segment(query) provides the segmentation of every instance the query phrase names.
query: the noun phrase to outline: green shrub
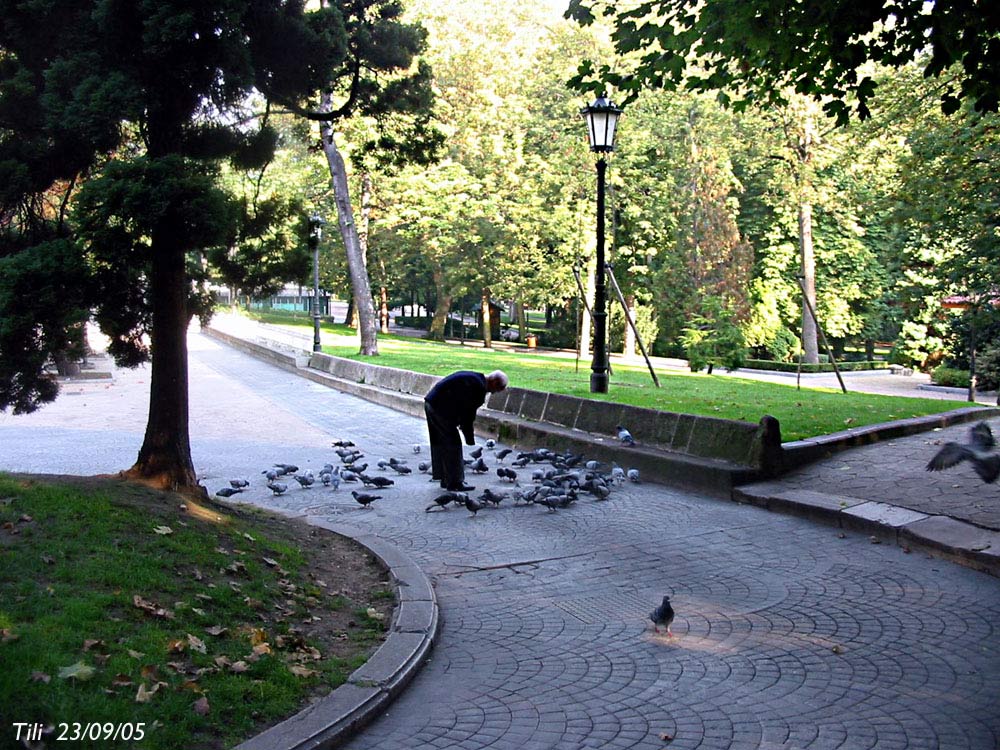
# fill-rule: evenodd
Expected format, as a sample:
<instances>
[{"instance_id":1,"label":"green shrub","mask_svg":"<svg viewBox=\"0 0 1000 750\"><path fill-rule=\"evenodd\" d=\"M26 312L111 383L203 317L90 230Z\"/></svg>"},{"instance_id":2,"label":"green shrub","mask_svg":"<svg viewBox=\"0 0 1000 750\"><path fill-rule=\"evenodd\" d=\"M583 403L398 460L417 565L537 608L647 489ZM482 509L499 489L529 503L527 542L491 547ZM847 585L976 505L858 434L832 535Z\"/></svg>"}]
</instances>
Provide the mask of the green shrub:
<instances>
[{"instance_id":1,"label":"green shrub","mask_svg":"<svg viewBox=\"0 0 1000 750\"><path fill-rule=\"evenodd\" d=\"M984 390L1000 390L1000 344L993 344L985 347L976 359L977 386Z\"/></svg>"},{"instance_id":2,"label":"green shrub","mask_svg":"<svg viewBox=\"0 0 1000 750\"><path fill-rule=\"evenodd\" d=\"M941 365L933 370L931 376L932 382L937 385L964 388L968 388L970 381L968 372L963 370L947 366L948 365Z\"/></svg>"}]
</instances>

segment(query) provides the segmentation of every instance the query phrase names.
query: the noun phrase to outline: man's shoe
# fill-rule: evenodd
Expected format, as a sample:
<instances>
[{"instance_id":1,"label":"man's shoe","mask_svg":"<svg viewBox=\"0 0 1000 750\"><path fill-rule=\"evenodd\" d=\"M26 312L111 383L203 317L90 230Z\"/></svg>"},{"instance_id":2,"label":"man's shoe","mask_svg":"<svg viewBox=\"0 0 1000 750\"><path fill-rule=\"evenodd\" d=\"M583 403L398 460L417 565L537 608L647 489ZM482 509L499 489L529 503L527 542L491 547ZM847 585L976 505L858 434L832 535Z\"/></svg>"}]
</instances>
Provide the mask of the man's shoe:
<instances>
[{"instance_id":1,"label":"man's shoe","mask_svg":"<svg viewBox=\"0 0 1000 750\"><path fill-rule=\"evenodd\" d=\"M447 488L448 491L457 492L467 492L475 490L475 486L469 485L464 483L457 486Z\"/></svg>"}]
</instances>

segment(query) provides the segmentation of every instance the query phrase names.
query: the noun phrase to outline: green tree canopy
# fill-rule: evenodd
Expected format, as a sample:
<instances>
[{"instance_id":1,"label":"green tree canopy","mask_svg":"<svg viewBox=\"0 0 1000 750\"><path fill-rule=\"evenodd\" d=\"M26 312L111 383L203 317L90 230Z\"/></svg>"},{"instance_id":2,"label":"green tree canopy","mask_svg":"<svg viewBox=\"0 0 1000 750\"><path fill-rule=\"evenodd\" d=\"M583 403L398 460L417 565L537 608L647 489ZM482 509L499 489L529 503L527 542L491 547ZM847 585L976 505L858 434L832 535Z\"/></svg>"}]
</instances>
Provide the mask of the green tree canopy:
<instances>
[{"instance_id":1,"label":"green tree canopy","mask_svg":"<svg viewBox=\"0 0 1000 750\"><path fill-rule=\"evenodd\" d=\"M566 16L588 25L601 15L611 20L617 53L639 57L632 71L619 71L615 65L583 63L574 85L595 92L611 86L633 99L641 88L681 88L718 92L722 101L784 103L786 89L822 100L827 113L843 124L850 120L852 106L860 119L869 117L869 100L875 95L876 80L866 72L872 64L898 68L925 54L924 75L941 79L940 102L946 114L956 111L962 98L972 101L977 111L997 111L1000 88L1000 6L990 0L879 1L833 0L799 4L784 0L648 0L636 3L617 3L610 0L571 0Z\"/></svg>"}]
</instances>

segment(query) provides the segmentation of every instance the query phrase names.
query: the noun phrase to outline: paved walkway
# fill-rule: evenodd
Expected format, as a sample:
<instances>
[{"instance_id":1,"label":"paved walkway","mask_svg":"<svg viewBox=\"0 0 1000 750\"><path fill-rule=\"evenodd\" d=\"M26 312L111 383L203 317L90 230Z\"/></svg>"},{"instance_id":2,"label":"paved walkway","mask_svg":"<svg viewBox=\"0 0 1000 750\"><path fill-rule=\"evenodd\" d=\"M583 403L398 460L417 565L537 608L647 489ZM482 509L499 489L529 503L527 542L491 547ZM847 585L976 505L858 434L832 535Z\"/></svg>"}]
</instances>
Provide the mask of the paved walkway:
<instances>
[{"instance_id":1,"label":"paved walkway","mask_svg":"<svg viewBox=\"0 0 1000 750\"><path fill-rule=\"evenodd\" d=\"M370 530L403 548L435 579L444 627L432 659L387 713L348 746L357 750L429 748L520 750L595 748L675 748L796 749L997 748L1000 735L1000 581L985 574L808 521L652 485L625 485L604 502L585 500L558 512L507 503L472 517L464 510L423 512L436 491L423 474L401 477L370 510L359 509L345 490L295 489L276 499L258 482L260 470L279 460L314 469L335 458L329 443L336 437L352 438L373 462L393 455L417 461L409 446L426 441L421 421L328 389L193 334L191 340L192 443L196 467L211 492L241 475L255 483L244 499ZM111 473L131 465L142 441L149 371L118 372L114 382L74 382L55 403L30 416L0 415L0 467L19 472ZM645 614L668 592L677 611L674 639L652 634ZM472 480L481 488L503 489L494 474ZM918 474L928 482L947 476Z\"/></svg>"}]
</instances>

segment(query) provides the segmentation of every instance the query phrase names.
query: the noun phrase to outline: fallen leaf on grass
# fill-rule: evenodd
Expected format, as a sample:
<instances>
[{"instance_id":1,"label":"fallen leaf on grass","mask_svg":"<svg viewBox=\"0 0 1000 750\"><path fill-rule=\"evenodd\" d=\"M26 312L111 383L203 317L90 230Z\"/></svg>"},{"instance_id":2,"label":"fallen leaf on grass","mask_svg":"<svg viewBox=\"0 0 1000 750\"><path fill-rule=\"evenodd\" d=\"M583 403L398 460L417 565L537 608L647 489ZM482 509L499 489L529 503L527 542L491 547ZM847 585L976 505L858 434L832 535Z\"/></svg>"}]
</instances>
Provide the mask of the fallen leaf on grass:
<instances>
[{"instance_id":1,"label":"fallen leaf on grass","mask_svg":"<svg viewBox=\"0 0 1000 750\"><path fill-rule=\"evenodd\" d=\"M2 628L0 631L0 642L6 643L18 640L20 636L14 633L8 628Z\"/></svg>"},{"instance_id":2,"label":"fallen leaf on grass","mask_svg":"<svg viewBox=\"0 0 1000 750\"><path fill-rule=\"evenodd\" d=\"M153 528L154 533L161 535L169 535L173 533L173 529L168 526L162 525Z\"/></svg>"},{"instance_id":3,"label":"fallen leaf on grass","mask_svg":"<svg viewBox=\"0 0 1000 750\"><path fill-rule=\"evenodd\" d=\"M52 557L48 555L42 555L41 559L45 563L51 565L55 563L55 559Z\"/></svg>"},{"instance_id":4,"label":"fallen leaf on grass","mask_svg":"<svg viewBox=\"0 0 1000 750\"><path fill-rule=\"evenodd\" d=\"M228 632L228 628L221 626L217 625L206 628L206 633L213 636L220 636Z\"/></svg>"},{"instance_id":5,"label":"fallen leaf on grass","mask_svg":"<svg viewBox=\"0 0 1000 750\"><path fill-rule=\"evenodd\" d=\"M84 641L83 650L85 653L91 650L102 651L106 651L107 649L106 643L102 640L98 639L88 639Z\"/></svg>"},{"instance_id":6,"label":"fallen leaf on grass","mask_svg":"<svg viewBox=\"0 0 1000 750\"><path fill-rule=\"evenodd\" d=\"M192 709L198 714L203 716L208 714L210 709L208 699L203 696L195 701L192 705Z\"/></svg>"},{"instance_id":7,"label":"fallen leaf on grass","mask_svg":"<svg viewBox=\"0 0 1000 750\"><path fill-rule=\"evenodd\" d=\"M187 641L190 648L194 651L204 654L207 652L205 642L191 634L187 634Z\"/></svg>"},{"instance_id":8,"label":"fallen leaf on grass","mask_svg":"<svg viewBox=\"0 0 1000 750\"><path fill-rule=\"evenodd\" d=\"M168 641L167 647L168 653L182 653L187 648L188 644L185 639L175 639Z\"/></svg>"},{"instance_id":9,"label":"fallen leaf on grass","mask_svg":"<svg viewBox=\"0 0 1000 750\"><path fill-rule=\"evenodd\" d=\"M112 687L127 687L132 685L133 683L132 679L127 675L123 673L118 673L113 679L111 683Z\"/></svg>"},{"instance_id":10,"label":"fallen leaf on grass","mask_svg":"<svg viewBox=\"0 0 1000 750\"><path fill-rule=\"evenodd\" d=\"M381 621L385 619L385 614L378 612L375 608L370 607L365 611L368 617L376 620Z\"/></svg>"},{"instance_id":11,"label":"fallen leaf on grass","mask_svg":"<svg viewBox=\"0 0 1000 750\"><path fill-rule=\"evenodd\" d=\"M34 671L31 673L30 680L32 682L41 682L45 684L49 683L51 679L51 676L45 673L38 671Z\"/></svg>"},{"instance_id":12,"label":"fallen leaf on grass","mask_svg":"<svg viewBox=\"0 0 1000 750\"><path fill-rule=\"evenodd\" d=\"M268 566L272 567L276 567L280 564L276 560L266 557L261 558Z\"/></svg>"},{"instance_id":13,"label":"fallen leaf on grass","mask_svg":"<svg viewBox=\"0 0 1000 750\"><path fill-rule=\"evenodd\" d=\"M135 698L135 702L140 703L148 703L159 690L162 687L166 686L166 683L160 682L156 682L151 689L146 687L145 683L140 684Z\"/></svg>"},{"instance_id":14,"label":"fallen leaf on grass","mask_svg":"<svg viewBox=\"0 0 1000 750\"><path fill-rule=\"evenodd\" d=\"M231 672L238 673L243 673L248 672L249 668L245 661L240 661L234 662L228 666Z\"/></svg>"},{"instance_id":15,"label":"fallen leaf on grass","mask_svg":"<svg viewBox=\"0 0 1000 750\"><path fill-rule=\"evenodd\" d=\"M68 667L60 668L58 675L60 679L75 679L79 681L87 681L91 679L97 671L94 668L81 662L78 662Z\"/></svg>"},{"instance_id":16,"label":"fallen leaf on grass","mask_svg":"<svg viewBox=\"0 0 1000 750\"><path fill-rule=\"evenodd\" d=\"M132 649L128 649L127 652L131 657L137 659L141 659L145 654Z\"/></svg>"},{"instance_id":17,"label":"fallen leaf on grass","mask_svg":"<svg viewBox=\"0 0 1000 750\"><path fill-rule=\"evenodd\" d=\"M289 671L293 674L299 677L306 678L318 675L320 673L316 670L311 669L298 665L294 665L289 668Z\"/></svg>"},{"instance_id":18,"label":"fallen leaf on grass","mask_svg":"<svg viewBox=\"0 0 1000 750\"><path fill-rule=\"evenodd\" d=\"M171 611L161 607L150 601L146 600L139 595L134 595L133 600L134 606L155 617L167 619L173 619L174 615Z\"/></svg>"}]
</instances>

